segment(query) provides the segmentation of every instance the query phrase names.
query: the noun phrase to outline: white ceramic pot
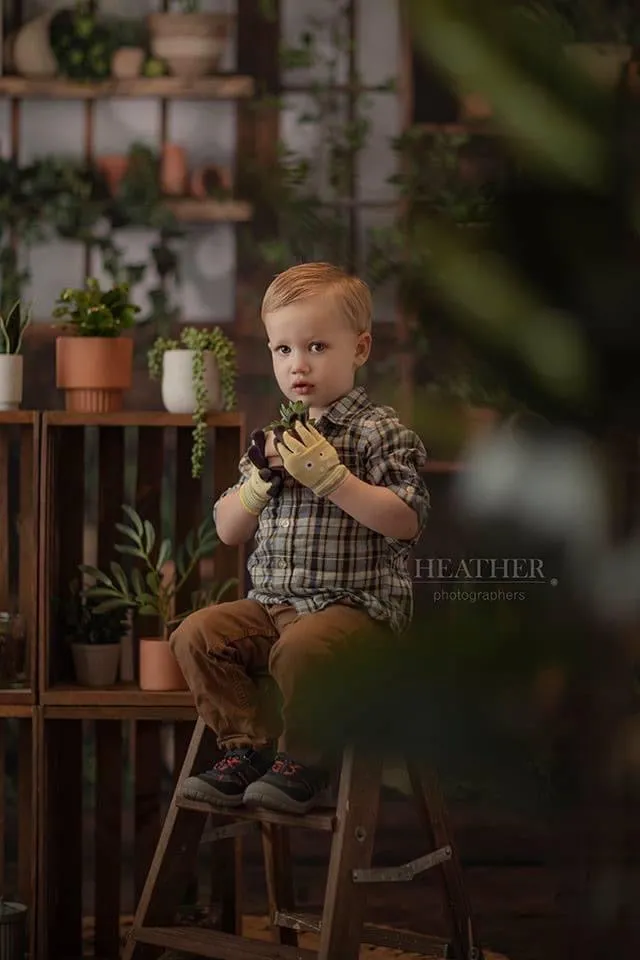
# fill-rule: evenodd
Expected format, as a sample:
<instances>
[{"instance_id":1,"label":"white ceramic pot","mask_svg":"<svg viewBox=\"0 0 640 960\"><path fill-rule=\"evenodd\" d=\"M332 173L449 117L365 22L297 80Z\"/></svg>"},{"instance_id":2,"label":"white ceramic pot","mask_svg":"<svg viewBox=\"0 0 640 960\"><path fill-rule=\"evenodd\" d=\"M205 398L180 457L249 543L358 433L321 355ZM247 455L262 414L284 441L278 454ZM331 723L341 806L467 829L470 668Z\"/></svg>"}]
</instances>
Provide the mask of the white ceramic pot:
<instances>
[{"instance_id":1,"label":"white ceramic pot","mask_svg":"<svg viewBox=\"0 0 640 960\"><path fill-rule=\"evenodd\" d=\"M172 74L187 78L192 78L210 74L219 69L220 61L228 41L232 20L228 15L219 13L167 13L150 14L148 18L151 52L154 57L166 61Z\"/></svg>"},{"instance_id":2,"label":"white ceramic pot","mask_svg":"<svg viewBox=\"0 0 640 960\"><path fill-rule=\"evenodd\" d=\"M23 387L23 356L19 354L0 354L0 410L11 410L18 409L22 401Z\"/></svg>"},{"instance_id":3,"label":"white ceramic pot","mask_svg":"<svg viewBox=\"0 0 640 960\"><path fill-rule=\"evenodd\" d=\"M165 351L163 356L162 399L166 409L171 413L192 414L197 406L192 373L194 351L183 349ZM218 365L213 352L206 352L204 356L204 376L207 393L207 410L213 412L222 410L222 398Z\"/></svg>"},{"instance_id":4,"label":"white ceramic pot","mask_svg":"<svg viewBox=\"0 0 640 960\"><path fill-rule=\"evenodd\" d=\"M77 681L81 686L96 687L107 687L115 684L117 677L120 658L120 642L105 644L84 644L72 643L71 647Z\"/></svg>"},{"instance_id":5,"label":"white ceramic pot","mask_svg":"<svg viewBox=\"0 0 640 960\"><path fill-rule=\"evenodd\" d=\"M49 36L49 26L55 11L49 11L31 20L18 30L12 50L12 57L14 66L17 73L22 76L32 78L50 78L56 75L58 68L57 62L51 47Z\"/></svg>"}]
</instances>

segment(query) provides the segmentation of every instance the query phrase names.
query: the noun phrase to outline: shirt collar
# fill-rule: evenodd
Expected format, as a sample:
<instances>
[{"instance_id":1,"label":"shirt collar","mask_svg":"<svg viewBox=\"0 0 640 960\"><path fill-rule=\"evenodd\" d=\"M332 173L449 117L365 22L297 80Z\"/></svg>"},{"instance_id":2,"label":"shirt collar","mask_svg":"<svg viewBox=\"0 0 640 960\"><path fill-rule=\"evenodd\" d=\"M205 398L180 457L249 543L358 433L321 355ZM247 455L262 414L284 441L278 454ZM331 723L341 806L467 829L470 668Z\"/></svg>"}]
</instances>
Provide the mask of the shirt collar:
<instances>
[{"instance_id":1,"label":"shirt collar","mask_svg":"<svg viewBox=\"0 0 640 960\"><path fill-rule=\"evenodd\" d=\"M363 386L359 386L353 388L350 392L333 402L327 409L320 419L325 418L336 424L345 423L353 419L370 406L370 401Z\"/></svg>"}]
</instances>

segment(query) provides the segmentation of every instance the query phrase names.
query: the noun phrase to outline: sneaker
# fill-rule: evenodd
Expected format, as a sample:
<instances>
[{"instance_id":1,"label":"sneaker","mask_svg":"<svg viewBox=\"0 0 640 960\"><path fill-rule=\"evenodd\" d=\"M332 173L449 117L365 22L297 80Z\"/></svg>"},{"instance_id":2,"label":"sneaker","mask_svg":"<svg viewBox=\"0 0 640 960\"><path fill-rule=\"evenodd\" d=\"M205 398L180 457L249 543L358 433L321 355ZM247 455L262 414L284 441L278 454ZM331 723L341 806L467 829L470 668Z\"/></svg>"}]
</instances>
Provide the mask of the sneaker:
<instances>
[{"instance_id":1,"label":"sneaker","mask_svg":"<svg viewBox=\"0 0 640 960\"><path fill-rule=\"evenodd\" d=\"M272 762L273 754L254 750L250 748L230 749L211 769L185 779L180 790L180 798L204 802L219 806L234 807L243 804L243 796L247 786L260 777L268 770Z\"/></svg>"},{"instance_id":2,"label":"sneaker","mask_svg":"<svg viewBox=\"0 0 640 960\"><path fill-rule=\"evenodd\" d=\"M293 760L283 753L276 755L272 766L265 774L248 785L244 794L244 803L249 806L258 806L277 811L302 815L314 807L328 803L329 774L326 770L316 767L306 766Z\"/></svg>"}]
</instances>

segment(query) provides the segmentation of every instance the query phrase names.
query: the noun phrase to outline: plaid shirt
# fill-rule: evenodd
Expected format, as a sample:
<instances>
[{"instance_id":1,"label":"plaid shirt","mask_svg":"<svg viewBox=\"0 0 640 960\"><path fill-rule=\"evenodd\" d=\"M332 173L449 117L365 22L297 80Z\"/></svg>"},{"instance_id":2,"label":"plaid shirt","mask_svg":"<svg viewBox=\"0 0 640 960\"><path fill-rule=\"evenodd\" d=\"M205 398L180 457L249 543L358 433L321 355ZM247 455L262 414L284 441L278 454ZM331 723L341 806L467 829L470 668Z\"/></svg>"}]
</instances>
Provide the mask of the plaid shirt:
<instances>
[{"instance_id":1,"label":"plaid shirt","mask_svg":"<svg viewBox=\"0 0 640 960\"><path fill-rule=\"evenodd\" d=\"M326 498L319 498L309 489L287 476L280 496L270 501L260 514L254 549L247 562L253 586L247 596L265 605L289 603L300 613L314 612L336 603L354 604L365 609L372 618L386 622L397 634L403 631L411 620L413 609L412 581L408 568L409 555L425 525L430 499L419 469L427 458L423 445L416 433L402 425L391 407L373 405L361 386L333 403L315 425L334 446L341 460L355 476L373 485L385 486L416 511L420 529L411 541L386 537L364 526ZM239 464L241 478L221 496L238 489L253 469L245 453Z\"/></svg>"}]
</instances>

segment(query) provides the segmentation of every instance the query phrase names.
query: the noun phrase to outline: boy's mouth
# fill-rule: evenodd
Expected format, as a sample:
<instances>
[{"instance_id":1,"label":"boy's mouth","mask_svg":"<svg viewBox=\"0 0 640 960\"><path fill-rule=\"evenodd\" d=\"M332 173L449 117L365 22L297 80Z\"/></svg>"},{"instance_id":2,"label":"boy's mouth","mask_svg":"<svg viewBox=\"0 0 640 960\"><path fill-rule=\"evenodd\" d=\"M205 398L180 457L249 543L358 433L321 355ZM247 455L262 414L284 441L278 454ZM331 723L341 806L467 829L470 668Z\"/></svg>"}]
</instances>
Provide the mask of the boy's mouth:
<instances>
[{"instance_id":1,"label":"boy's mouth","mask_svg":"<svg viewBox=\"0 0 640 960\"><path fill-rule=\"evenodd\" d=\"M293 387L295 392L303 395L312 391L314 385L304 381L294 382Z\"/></svg>"}]
</instances>

